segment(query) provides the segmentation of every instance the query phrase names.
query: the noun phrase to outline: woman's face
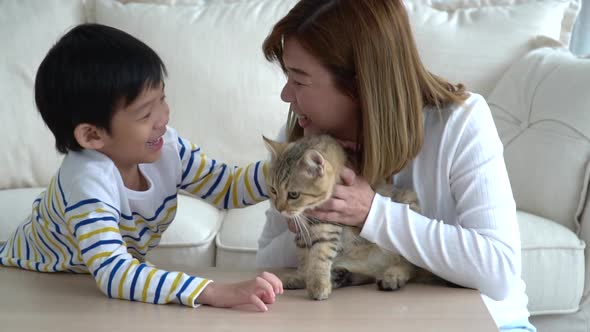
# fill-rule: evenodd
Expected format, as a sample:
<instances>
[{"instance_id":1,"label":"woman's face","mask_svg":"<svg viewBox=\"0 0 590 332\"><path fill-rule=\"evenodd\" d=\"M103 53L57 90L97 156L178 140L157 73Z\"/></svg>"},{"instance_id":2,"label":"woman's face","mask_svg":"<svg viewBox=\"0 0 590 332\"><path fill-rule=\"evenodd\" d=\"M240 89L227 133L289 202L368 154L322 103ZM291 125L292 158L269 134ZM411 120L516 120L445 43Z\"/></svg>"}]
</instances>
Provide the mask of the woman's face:
<instances>
[{"instance_id":1,"label":"woman's face","mask_svg":"<svg viewBox=\"0 0 590 332\"><path fill-rule=\"evenodd\" d=\"M305 135L311 134L326 133L338 139L349 141L357 141L357 124L360 118L358 103L355 99L341 92L335 85L331 74L315 57L305 50L295 38L286 38L284 46L283 61L287 70L288 79L281 93L281 99L290 104L293 112L297 115L299 124L304 130Z\"/></svg>"}]
</instances>

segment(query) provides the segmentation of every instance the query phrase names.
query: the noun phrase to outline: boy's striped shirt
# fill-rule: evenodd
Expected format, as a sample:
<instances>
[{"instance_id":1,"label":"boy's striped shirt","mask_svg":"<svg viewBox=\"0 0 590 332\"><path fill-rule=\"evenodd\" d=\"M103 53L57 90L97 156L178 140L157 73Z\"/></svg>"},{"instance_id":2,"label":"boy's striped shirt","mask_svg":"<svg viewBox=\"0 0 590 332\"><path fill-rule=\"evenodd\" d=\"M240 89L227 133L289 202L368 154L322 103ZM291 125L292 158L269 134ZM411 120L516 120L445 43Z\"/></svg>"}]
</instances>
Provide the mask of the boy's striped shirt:
<instances>
[{"instance_id":1,"label":"boy's striped shirt","mask_svg":"<svg viewBox=\"0 0 590 332\"><path fill-rule=\"evenodd\" d=\"M59 170L46 189L33 203L30 217L16 229L5 244L0 246L0 265L17 267L42 272L91 273L103 293L110 297L155 303L179 303L190 306L197 306L195 299L210 281L206 279L179 272L164 271L148 265L144 262L147 252L158 245L163 233L175 217L177 206L177 194L179 190L184 190L223 209L238 208L257 203L267 198L265 183L266 164L260 161L240 168L228 166L206 156L199 147L177 136L176 131L168 127L161 159L152 164L141 164L140 168L151 187L143 193L126 189L117 169L110 159L95 151L72 152L65 157Z\"/></svg>"}]
</instances>

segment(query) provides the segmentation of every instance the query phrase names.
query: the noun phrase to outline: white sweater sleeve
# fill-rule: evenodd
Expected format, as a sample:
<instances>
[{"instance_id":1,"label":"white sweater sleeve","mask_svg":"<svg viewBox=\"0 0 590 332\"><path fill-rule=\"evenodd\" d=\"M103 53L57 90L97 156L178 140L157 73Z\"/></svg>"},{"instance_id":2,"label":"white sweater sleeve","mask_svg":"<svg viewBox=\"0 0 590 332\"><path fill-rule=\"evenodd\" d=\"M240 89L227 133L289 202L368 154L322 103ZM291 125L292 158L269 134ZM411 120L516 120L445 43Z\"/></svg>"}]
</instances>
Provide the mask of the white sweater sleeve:
<instances>
[{"instance_id":1,"label":"white sweater sleeve","mask_svg":"<svg viewBox=\"0 0 590 332\"><path fill-rule=\"evenodd\" d=\"M507 297L511 288L520 277L521 264L520 257L520 241L513 197L503 157L503 149L487 106L484 102L485 107L472 109L471 113L460 127L446 128L454 130L456 138L442 140L442 147L436 151L448 158L448 171L437 168L434 183L445 183L451 198L447 197L456 215L456 220L437 220L423 216L409 209L407 205L392 202L386 197L376 195L361 234L365 238L389 250L399 253L414 264L429 270L447 280L463 286L476 289L494 300L501 300ZM433 194L434 201L441 201L446 193ZM429 176L425 174L414 174L414 178ZM436 190L430 187L421 190Z\"/></svg>"},{"instance_id":2,"label":"white sweater sleeve","mask_svg":"<svg viewBox=\"0 0 590 332\"><path fill-rule=\"evenodd\" d=\"M261 235L258 241L258 250L256 258L256 263L258 267L296 267L297 263L296 250L294 238L294 234L288 230L286 218L282 216L271 207L266 213L267 220L264 227Z\"/></svg>"}]
</instances>

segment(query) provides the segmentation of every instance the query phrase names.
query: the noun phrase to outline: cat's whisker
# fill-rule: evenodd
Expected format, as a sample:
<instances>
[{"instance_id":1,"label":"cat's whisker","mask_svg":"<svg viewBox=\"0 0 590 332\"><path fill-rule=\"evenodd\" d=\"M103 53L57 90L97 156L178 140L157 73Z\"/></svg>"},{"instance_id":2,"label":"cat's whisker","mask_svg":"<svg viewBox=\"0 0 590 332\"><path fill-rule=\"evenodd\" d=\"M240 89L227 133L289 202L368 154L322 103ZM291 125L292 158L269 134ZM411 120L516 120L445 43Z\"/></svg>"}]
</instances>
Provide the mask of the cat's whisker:
<instances>
[{"instance_id":1,"label":"cat's whisker","mask_svg":"<svg viewBox=\"0 0 590 332\"><path fill-rule=\"evenodd\" d=\"M304 220L305 217L301 215L297 215L299 216L296 216L296 224L298 224L300 228L301 233L305 243L307 246L311 246L312 238L311 240L311 235L306 223Z\"/></svg>"}]
</instances>

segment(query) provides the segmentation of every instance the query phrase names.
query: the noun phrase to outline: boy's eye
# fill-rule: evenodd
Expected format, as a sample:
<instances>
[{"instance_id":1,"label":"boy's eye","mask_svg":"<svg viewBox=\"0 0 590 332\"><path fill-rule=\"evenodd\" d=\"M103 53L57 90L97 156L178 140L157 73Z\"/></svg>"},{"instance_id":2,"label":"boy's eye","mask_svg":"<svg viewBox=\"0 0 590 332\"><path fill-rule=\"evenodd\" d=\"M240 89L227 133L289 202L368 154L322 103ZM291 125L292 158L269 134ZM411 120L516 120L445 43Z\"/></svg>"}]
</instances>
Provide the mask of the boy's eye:
<instances>
[{"instance_id":1,"label":"boy's eye","mask_svg":"<svg viewBox=\"0 0 590 332\"><path fill-rule=\"evenodd\" d=\"M148 113L141 118L142 119L147 119L151 116L151 112Z\"/></svg>"},{"instance_id":2,"label":"boy's eye","mask_svg":"<svg viewBox=\"0 0 590 332\"><path fill-rule=\"evenodd\" d=\"M161 102L164 102L166 98L166 95L163 95L160 99Z\"/></svg>"},{"instance_id":3,"label":"boy's eye","mask_svg":"<svg viewBox=\"0 0 590 332\"><path fill-rule=\"evenodd\" d=\"M292 200L299 198L300 194L299 192L288 192L288 198L290 199L294 199Z\"/></svg>"}]
</instances>

